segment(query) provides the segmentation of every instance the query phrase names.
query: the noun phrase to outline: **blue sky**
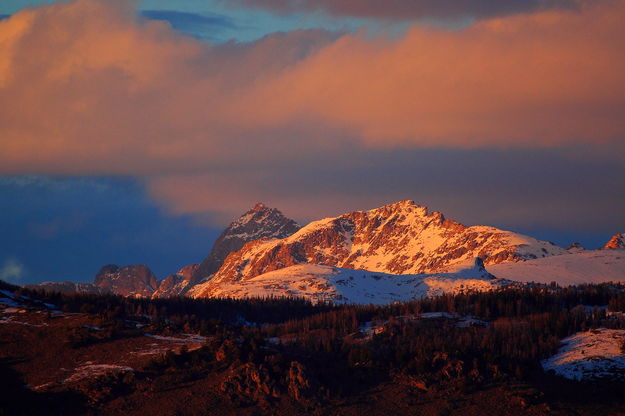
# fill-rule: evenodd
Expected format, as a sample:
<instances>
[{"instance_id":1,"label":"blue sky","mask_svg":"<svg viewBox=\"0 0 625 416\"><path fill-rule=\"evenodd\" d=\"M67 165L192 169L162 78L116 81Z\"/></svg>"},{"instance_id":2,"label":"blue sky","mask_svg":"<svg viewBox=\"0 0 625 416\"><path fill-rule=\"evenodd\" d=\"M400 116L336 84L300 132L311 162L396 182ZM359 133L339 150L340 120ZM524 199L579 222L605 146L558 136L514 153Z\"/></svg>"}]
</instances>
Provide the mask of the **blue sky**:
<instances>
[{"instance_id":1,"label":"blue sky","mask_svg":"<svg viewBox=\"0 0 625 416\"><path fill-rule=\"evenodd\" d=\"M405 22L388 22L364 18L334 18L322 13L299 13L277 14L261 10L237 7L227 7L228 2L209 0L143 0L138 3L143 16L152 19L169 21L175 29L193 36L199 39L214 42L224 42L230 40L248 42L262 37L273 32L321 28L333 31L354 31L363 28L373 32L400 33L408 26ZM57 2L55 0L4 0L0 6L0 15L10 15L25 7Z\"/></svg>"},{"instance_id":2,"label":"blue sky","mask_svg":"<svg viewBox=\"0 0 625 416\"><path fill-rule=\"evenodd\" d=\"M18 284L59 280L90 282L101 266L107 264L148 264L160 278L188 264L201 261L208 252L219 230L197 225L191 217L168 215L145 194L143 185L135 179L121 177L59 178L36 176L4 177L0 178L0 204L2 211L0 222L3 237L0 241L0 272L6 265L17 264L21 266L20 273L7 277Z\"/></svg>"}]
</instances>

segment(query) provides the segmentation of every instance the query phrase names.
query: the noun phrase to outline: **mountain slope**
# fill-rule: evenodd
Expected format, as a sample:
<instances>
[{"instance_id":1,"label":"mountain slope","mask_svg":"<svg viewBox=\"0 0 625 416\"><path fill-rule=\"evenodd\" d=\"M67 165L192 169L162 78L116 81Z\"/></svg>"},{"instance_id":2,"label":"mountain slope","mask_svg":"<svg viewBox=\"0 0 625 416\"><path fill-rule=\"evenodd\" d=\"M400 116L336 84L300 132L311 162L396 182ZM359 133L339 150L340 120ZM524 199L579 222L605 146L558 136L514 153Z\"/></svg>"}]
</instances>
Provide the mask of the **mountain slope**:
<instances>
[{"instance_id":1,"label":"mountain slope","mask_svg":"<svg viewBox=\"0 0 625 416\"><path fill-rule=\"evenodd\" d=\"M263 238L285 238L299 230L300 226L293 220L286 217L277 209L267 207L263 203L259 203L232 223L222 233L215 242L211 251L191 277L191 282L194 284L218 271L226 258L231 253L240 250L246 242L257 240Z\"/></svg>"},{"instance_id":2,"label":"mountain slope","mask_svg":"<svg viewBox=\"0 0 625 416\"><path fill-rule=\"evenodd\" d=\"M429 213L426 207L416 205L411 201L402 201L368 211L358 211L310 223L291 236L277 240L260 240L247 243L242 249L228 256L221 267L211 280L195 287L193 291L194 296L208 296L222 284L253 278L262 274L297 264L312 263L351 269L366 270L379 273L400 274L439 273L448 271L477 257L483 258L485 264L494 264L563 254L567 251L550 243L493 227L481 226L468 227L445 218L440 212Z\"/></svg>"},{"instance_id":3,"label":"mountain slope","mask_svg":"<svg viewBox=\"0 0 625 416\"><path fill-rule=\"evenodd\" d=\"M159 281L158 288L151 296L154 298L178 296L182 294L187 290L193 275L197 270L200 264L191 264L180 269L177 273L170 275Z\"/></svg>"},{"instance_id":4,"label":"mountain slope","mask_svg":"<svg viewBox=\"0 0 625 416\"><path fill-rule=\"evenodd\" d=\"M573 285L587 283L599 283L612 281L625 282L625 251L619 250L588 250L581 252L526 261L527 262L498 264L489 267L489 271L498 277L516 281L527 282L550 283L554 281L561 285Z\"/></svg>"},{"instance_id":5,"label":"mountain slope","mask_svg":"<svg viewBox=\"0 0 625 416\"><path fill-rule=\"evenodd\" d=\"M621 345L625 338L625 330L598 328L590 331L577 333L562 340L562 346L556 354L548 359L542 360L541 364L546 371L552 370L557 374L573 380L616 380L625 378L625 356L621 350Z\"/></svg>"},{"instance_id":6,"label":"mountain slope","mask_svg":"<svg viewBox=\"0 0 625 416\"><path fill-rule=\"evenodd\" d=\"M474 264L452 273L405 275L395 275L384 273L348 269L316 264L301 264L266 273L249 279L232 282L224 282L211 292L210 297L228 297L233 298L294 296L306 298L314 302L324 301L367 304L385 304L404 301L448 293L456 293L466 290L491 290L510 283L502 279L497 279L486 271L480 258ZM202 297L202 293L198 292L196 297Z\"/></svg>"}]
</instances>

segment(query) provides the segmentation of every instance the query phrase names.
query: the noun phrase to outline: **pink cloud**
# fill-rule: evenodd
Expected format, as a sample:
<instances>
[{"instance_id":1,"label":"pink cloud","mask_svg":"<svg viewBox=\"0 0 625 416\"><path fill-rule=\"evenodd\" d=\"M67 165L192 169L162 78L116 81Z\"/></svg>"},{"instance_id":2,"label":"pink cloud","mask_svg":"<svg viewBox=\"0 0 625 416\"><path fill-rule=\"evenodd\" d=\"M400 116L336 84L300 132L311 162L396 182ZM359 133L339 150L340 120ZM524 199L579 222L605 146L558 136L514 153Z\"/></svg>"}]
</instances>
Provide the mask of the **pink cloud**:
<instances>
[{"instance_id":1,"label":"pink cloud","mask_svg":"<svg viewBox=\"0 0 625 416\"><path fill-rule=\"evenodd\" d=\"M338 153L350 157L350 149L431 148L553 148L573 145L620 146L625 136L625 1L583 2L578 10L556 10L484 20L456 33L414 26L401 39L371 37L364 33L339 36L321 31L302 31L273 35L249 44L208 45L173 31L166 23L140 19L129 1L77 0L22 11L0 22L0 173L13 174L36 172L50 174L128 174L146 177L154 196L169 202L175 212L192 212L194 206L221 212L240 211L244 200L236 195L258 192L254 199L265 200L265 194L303 214L321 209L313 203L301 203L257 185L259 169L266 175L282 175L289 170L272 171L269 167L287 159L297 166L324 160L324 155ZM326 191L327 200L341 201L340 191ZM198 188L215 196L196 196ZM333 206L350 205L344 201Z\"/></svg>"}]
</instances>

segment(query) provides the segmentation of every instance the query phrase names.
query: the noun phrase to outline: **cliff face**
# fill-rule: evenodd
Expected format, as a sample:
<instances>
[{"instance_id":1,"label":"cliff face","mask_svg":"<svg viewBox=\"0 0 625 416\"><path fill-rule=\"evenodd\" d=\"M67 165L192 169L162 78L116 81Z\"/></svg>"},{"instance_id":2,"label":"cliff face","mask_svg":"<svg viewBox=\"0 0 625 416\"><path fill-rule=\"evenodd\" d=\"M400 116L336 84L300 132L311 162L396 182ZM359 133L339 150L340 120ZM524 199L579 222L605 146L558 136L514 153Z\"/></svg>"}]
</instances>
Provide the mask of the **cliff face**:
<instances>
[{"instance_id":1,"label":"cliff face","mask_svg":"<svg viewBox=\"0 0 625 416\"><path fill-rule=\"evenodd\" d=\"M303 263L314 263L344 268L396 274L436 273L450 271L480 256L486 265L510 261L519 261L567 253L564 249L547 242L492 227L482 226L467 227L457 222L445 219L441 213L428 211L426 207L416 205L411 201L403 201L368 211L358 211L313 222L289 237L277 240L260 240L246 243L241 250L230 254L211 280L194 288L192 296L209 296L212 289L225 282L249 279L268 272Z\"/></svg>"}]
</instances>

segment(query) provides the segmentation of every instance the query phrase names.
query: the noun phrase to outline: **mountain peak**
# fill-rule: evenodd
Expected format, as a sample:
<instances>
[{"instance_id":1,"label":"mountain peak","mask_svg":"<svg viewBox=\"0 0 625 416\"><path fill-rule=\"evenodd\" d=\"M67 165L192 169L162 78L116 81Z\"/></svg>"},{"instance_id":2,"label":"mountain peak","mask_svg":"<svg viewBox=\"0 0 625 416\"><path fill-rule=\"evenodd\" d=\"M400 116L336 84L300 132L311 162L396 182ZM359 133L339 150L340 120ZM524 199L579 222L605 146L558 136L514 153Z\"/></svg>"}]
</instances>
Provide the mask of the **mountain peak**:
<instances>
[{"instance_id":1,"label":"mountain peak","mask_svg":"<svg viewBox=\"0 0 625 416\"><path fill-rule=\"evenodd\" d=\"M294 221L284 216L284 214L276 208L267 207L264 203L260 202L256 204L248 211L232 222L224 232L226 234L241 234L237 230L241 228L247 228L243 232L248 233L253 230L248 229L251 227L261 229L265 227L261 224L270 223L292 223L299 227ZM250 223L260 224L255 226L250 226ZM265 234L257 238L266 237Z\"/></svg>"},{"instance_id":2,"label":"mountain peak","mask_svg":"<svg viewBox=\"0 0 625 416\"><path fill-rule=\"evenodd\" d=\"M442 213L437 211L429 211L427 206L417 204L412 200L402 200L397 202L385 205L365 212L370 216L390 217L396 215L403 216L415 219L419 221L424 220L434 220L439 223L443 223L446 219Z\"/></svg>"},{"instance_id":3,"label":"mountain peak","mask_svg":"<svg viewBox=\"0 0 625 416\"><path fill-rule=\"evenodd\" d=\"M377 209L386 209L395 211L396 210L403 210L411 208L418 208L425 209L427 212L427 207L422 206L418 205L412 200L402 200L389 204L385 205Z\"/></svg>"},{"instance_id":4,"label":"mountain peak","mask_svg":"<svg viewBox=\"0 0 625 416\"><path fill-rule=\"evenodd\" d=\"M404 207L411 206L418 207L418 206L414 201L414 200L407 199L405 200L401 200L391 204L388 205L391 206Z\"/></svg>"},{"instance_id":5,"label":"mountain peak","mask_svg":"<svg viewBox=\"0 0 625 416\"><path fill-rule=\"evenodd\" d=\"M250 211L257 211L255 212L262 211L268 209L269 209L263 202L259 202L255 204Z\"/></svg>"},{"instance_id":6,"label":"mountain peak","mask_svg":"<svg viewBox=\"0 0 625 416\"><path fill-rule=\"evenodd\" d=\"M231 253L240 250L246 242L257 240L263 238L285 238L299 230L300 226L293 220L288 218L276 208L271 208L259 201L248 211L232 222L222 233L215 242L211 251L194 273L192 279L193 284L215 273L221 266L227 256Z\"/></svg>"}]
</instances>

